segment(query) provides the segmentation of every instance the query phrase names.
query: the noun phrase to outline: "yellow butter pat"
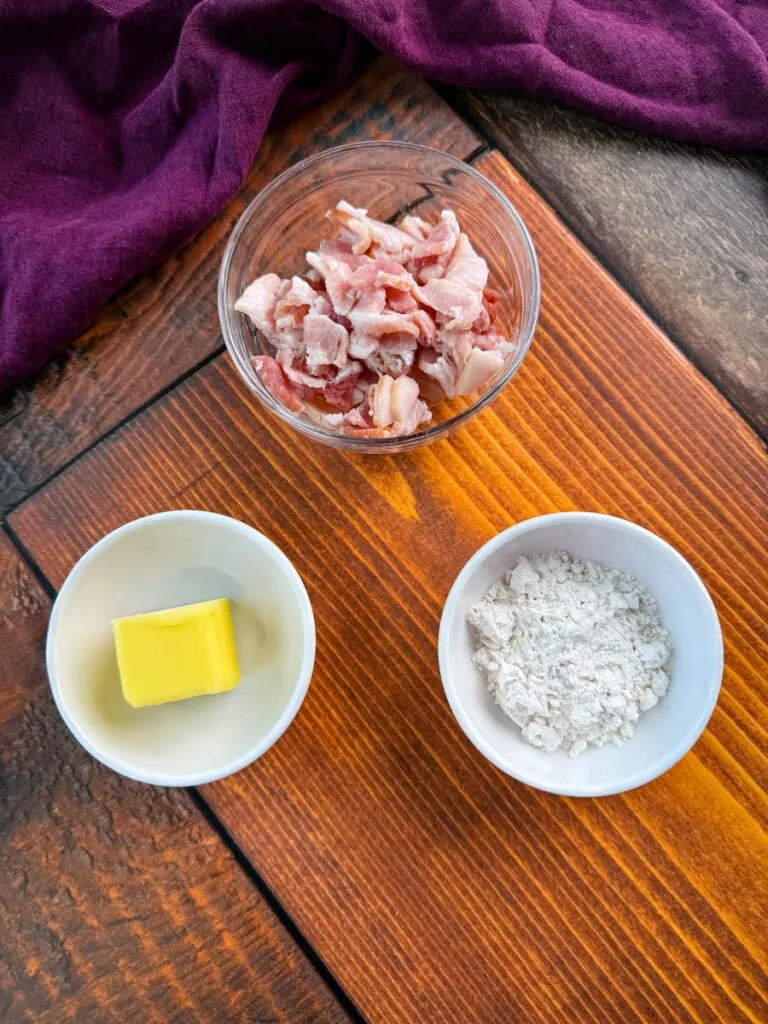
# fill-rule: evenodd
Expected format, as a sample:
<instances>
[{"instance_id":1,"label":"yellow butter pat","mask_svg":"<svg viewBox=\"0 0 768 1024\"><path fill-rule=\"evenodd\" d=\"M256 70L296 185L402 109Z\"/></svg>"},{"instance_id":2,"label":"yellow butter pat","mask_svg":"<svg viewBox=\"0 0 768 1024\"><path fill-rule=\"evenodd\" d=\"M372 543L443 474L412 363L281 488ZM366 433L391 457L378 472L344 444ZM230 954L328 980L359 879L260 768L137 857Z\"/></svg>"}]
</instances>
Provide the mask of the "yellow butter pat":
<instances>
[{"instance_id":1,"label":"yellow butter pat","mask_svg":"<svg viewBox=\"0 0 768 1024\"><path fill-rule=\"evenodd\" d=\"M113 627L123 694L127 702L135 707L144 707L206 694L212 694L232 690L239 683L239 672L229 602L226 598L161 611L135 615L114 620Z\"/></svg>"}]
</instances>

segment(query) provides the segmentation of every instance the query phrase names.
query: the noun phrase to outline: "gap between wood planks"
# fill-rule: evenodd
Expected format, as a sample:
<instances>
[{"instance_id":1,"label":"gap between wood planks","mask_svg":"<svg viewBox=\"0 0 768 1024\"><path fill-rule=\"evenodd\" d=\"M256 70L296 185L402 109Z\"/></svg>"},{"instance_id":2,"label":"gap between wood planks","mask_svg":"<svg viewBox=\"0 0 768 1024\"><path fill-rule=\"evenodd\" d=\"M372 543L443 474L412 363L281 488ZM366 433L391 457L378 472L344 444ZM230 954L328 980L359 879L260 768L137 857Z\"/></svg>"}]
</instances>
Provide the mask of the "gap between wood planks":
<instances>
[{"instance_id":1,"label":"gap between wood planks","mask_svg":"<svg viewBox=\"0 0 768 1024\"><path fill-rule=\"evenodd\" d=\"M162 399L196 373L222 354L226 350L222 341L216 348L197 363L185 371L150 398L144 401L121 420L117 422L95 438L74 456L32 487L21 497L6 508L1 521L3 526L23 556L22 543L11 533L6 519L18 508L70 468L83 457L107 439L139 416L158 401ZM36 573L34 566L30 563L30 568ZM41 585L46 586L41 578Z\"/></svg>"},{"instance_id":2,"label":"gap between wood planks","mask_svg":"<svg viewBox=\"0 0 768 1024\"><path fill-rule=\"evenodd\" d=\"M184 787L193 804L233 858L238 867L263 899L289 937L313 968L332 996L353 1024L368 1024L367 1020L325 962L300 929L280 900L243 851L197 787ZM7 521L1 523L1 528L52 603L57 598L57 591L35 559ZM184 380L200 367L196 367L182 376ZM215 354L203 361L208 363Z\"/></svg>"},{"instance_id":3,"label":"gap between wood planks","mask_svg":"<svg viewBox=\"0 0 768 1024\"><path fill-rule=\"evenodd\" d=\"M657 314L640 295L627 275L609 256L596 252L593 245L566 211L550 197L545 196L534 177L515 158L514 153L505 142L503 134L496 134L481 117L475 115L471 106L464 106L457 102L457 88L433 81L427 82L443 101L478 137L484 140L486 152L496 150L514 167L517 172L552 208L559 218L590 253L615 279L652 322L666 335L684 357L704 378L708 380L763 443L768 443L768 439L758 423L738 404L722 386L716 375L711 372L691 348L682 342L676 331ZM472 154L473 161L482 154Z\"/></svg>"}]
</instances>

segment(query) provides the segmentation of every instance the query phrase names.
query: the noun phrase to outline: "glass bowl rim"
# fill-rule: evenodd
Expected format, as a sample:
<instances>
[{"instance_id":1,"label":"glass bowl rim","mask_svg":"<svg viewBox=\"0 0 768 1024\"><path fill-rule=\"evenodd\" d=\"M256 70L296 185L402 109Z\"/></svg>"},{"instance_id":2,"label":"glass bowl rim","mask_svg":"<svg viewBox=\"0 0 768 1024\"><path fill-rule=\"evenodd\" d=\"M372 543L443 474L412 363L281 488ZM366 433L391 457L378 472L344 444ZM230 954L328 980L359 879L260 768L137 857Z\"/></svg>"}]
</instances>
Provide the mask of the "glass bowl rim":
<instances>
[{"instance_id":1,"label":"glass bowl rim","mask_svg":"<svg viewBox=\"0 0 768 1024\"><path fill-rule=\"evenodd\" d=\"M415 143L392 140L371 140L327 148L285 169L255 195L241 215L231 232L222 258L217 287L218 314L226 348L242 379L257 398L282 420L305 435L322 443L352 451L371 452L379 449L383 452L419 447L455 431L494 400L519 369L531 345L539 319L541 294L540 275L536 252L529 231L517 209L500 189L471 165L451 154ZM450 418L407 435L376 438L345 435L323 427L290 411L274 398L260 379L257 386L252 377L256 375L249 360L238 351L226 302L226 290L232 261L240 239L247 225L262 205L287 182L334 155L343 152L382 149L411 152L424 157L439 157L458 170L468 174L498 201L517 229L530 265L532 277L532 294L527 322L521 325L518 351L502 377L465 409Z\"/></svg>"}]
</instances>

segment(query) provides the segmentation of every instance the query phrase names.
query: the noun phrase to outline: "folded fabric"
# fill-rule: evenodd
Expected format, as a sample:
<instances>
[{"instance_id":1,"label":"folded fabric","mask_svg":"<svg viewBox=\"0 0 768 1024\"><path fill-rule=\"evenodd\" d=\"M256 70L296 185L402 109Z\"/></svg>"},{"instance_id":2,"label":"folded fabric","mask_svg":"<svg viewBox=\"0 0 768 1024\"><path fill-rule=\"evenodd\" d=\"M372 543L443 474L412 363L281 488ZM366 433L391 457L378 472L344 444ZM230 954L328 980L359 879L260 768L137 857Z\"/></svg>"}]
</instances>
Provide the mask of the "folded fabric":
<instances>
[{"instance_id":1,"label":"folded fabric","mask_svg":"<svg viewBox=\"0 0 768 1024\"><path fill-rule=\"evenodd\" d=\"M360 68L372 44L423 76L460 85L510 87L557 99L632 127L723 147L768 148L768 8L762 0L425 0L201 0L0 0L0 388L22 379L76 338L114 291L197 233L241 186L274 111L287 113L339 86Z\"/></svg>"}]
</instances>

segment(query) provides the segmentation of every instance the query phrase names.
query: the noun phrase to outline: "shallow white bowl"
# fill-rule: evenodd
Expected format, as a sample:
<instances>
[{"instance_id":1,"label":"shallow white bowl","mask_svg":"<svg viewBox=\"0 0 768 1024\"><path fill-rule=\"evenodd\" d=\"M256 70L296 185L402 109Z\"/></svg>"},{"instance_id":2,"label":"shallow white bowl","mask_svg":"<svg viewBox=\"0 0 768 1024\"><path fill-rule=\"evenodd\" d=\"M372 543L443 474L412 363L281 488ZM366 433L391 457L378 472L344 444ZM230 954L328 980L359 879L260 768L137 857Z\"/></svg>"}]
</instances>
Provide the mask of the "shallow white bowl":
<instances>
[{"instance_id":1,"label":"shallow white bowl","mask_svg":"<svg viewBox=\"0 0 768 1024\"><path fill-rule=\"evenodd\" d=\"M128 523L103 538L82 557L69 574L55 602L48 629L47 666L53 695L62 717L79 742L97 759L127 777L156 785L185 786L206 783L236 772L262 755L280 737L295 716L309 687L315 655L315 624L307 591L293 565L271 541L248 525L221 515L199 511L175 511L156 514ZM134 710L122 697L111 622L117 617L219 598L230 598L241 681L233 691Z\"/></svg>"},{"instance_id":2,"label":"shallow white bowl","mask_svg":"<svg viewBox=\"0 0 768 1024\"><path fill-rule=\"evenodd\" d=\"M717 703L723 668L723 646L718 616L706 588L686 560L663 540L639 526L617 518L594 513L575 512L546 515L522 522L494 537L469 560L452 587L442 615L439 638L439 661L444 688L452 709L464 732L483 755L509 775L536 788L564 795L593 796L612 794L635 788L659 776L683 757L702 733ZM581 559L592 559L636 576L657 597L663 622L672 635L674 651L670 690L663 699L640 719L634 737L622 747L589 748L575 760L560 750L550 755L523 742L520 728L500 711L471 660L476 640L466 618L469 607L523 555L562 549Z\"/></svg>"}]
</instances>

